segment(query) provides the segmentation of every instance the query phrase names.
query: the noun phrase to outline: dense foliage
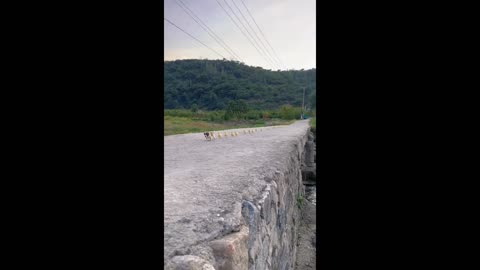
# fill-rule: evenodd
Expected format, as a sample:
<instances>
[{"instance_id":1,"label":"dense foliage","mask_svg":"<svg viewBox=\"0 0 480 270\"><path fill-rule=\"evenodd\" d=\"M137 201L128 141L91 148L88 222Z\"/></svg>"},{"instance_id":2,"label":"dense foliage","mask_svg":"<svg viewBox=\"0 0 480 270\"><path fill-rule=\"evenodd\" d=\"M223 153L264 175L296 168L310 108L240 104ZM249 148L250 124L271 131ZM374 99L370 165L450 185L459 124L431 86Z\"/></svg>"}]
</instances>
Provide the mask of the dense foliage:
<instances>
[{"instance_id":1,"label":"dense foliage","mask_svg":"<svg viewBox=\"0 0 480 270\"><path fill-rule=\"evenodd\" d=\"M188 119L216 122L223 122L233 120L269 120L273 119L292 120L299 120L302 114L301 107L294 107L287 105L282 106L278 109L272 110L266 110L246 109L242 106L242 102L230 102L227 110L218 110L212 111L177 109L170 109L164 110L164 116L173 117L190 118ZM306 118L314 117L316 111L305 111L304 114Z\"/></svg>"},{"instance_id":2,"label":"dense foliage","mask_svg":"<svg viewBox=\"0 0 480 270\"><path fill-rule=\"evenodd\" d=\"M276 109L284 105L291 105L295 107L301 107L303 90L305 86L305 105L311 109L316 108L316 69L306 70L272 71L257 67L248 66L238 62L222 60L178 60L174 61L164 62L164 103L165 109L191 109L195 111L199 109L210 110L228 110L227 117L239 108L233 107L240 103L234 104L230 101L244 101L248 108L257 110Z\"/></svg>"}]
</instances>

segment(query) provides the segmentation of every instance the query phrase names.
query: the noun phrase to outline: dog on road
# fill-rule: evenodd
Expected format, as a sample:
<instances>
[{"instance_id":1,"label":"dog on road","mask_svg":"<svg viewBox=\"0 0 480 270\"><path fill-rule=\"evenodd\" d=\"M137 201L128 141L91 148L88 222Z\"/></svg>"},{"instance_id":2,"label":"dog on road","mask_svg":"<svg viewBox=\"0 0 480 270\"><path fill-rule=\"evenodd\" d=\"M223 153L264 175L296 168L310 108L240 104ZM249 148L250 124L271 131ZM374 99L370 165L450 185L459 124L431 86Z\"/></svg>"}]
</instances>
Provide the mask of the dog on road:
<instances>
[{"instance_id":1,"label":"dog on road","mask_svg":"<svg viewBox=\"0 0 480 270\"><path fill-rule=\"evenodd\" d=\"M211 134L208 132L204 132L204 137L205 135L206 140L210 141L212 138L211 139Z\"/></svg>"}]
</instances>

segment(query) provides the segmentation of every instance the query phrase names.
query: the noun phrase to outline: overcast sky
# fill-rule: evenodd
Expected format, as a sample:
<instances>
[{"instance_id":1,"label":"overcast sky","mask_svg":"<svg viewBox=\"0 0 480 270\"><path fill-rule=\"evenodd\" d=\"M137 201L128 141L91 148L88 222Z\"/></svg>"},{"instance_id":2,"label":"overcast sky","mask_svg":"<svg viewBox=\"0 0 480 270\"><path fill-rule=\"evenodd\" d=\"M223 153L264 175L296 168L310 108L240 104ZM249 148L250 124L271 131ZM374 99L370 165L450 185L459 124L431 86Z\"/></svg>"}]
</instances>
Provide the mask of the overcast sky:
<instances>
[{"instance_id":1,"label":"overcast sky","mask_svg":"<svg viewBox=\"0 0 480 270\"><path fill-rule=\"evenodd\" d=\"M164 17L201 41L226 58L231 59L231 55L223 48L184 11L177 3L183 2L191 10L242 59L245 64L252 66L258 66L268 69L307 69L316 68L316 5L315 0L243 0L220 0L164 0ZM196 41L168 22L164 20L164 60L189 59L221 59L221 57ZM284 65L277 64L273 59L274 65L265 60L270 54L262 56L235 25L217 2L221 4L248 37L252 35L256 43L252 39L253 44L258 45L260 52L265 51L264 45L276 60L276 58L242 3L244 3L274 50ZM230 9L230 5L250 33L245 30ZM243 15L255 31L256 36L252 31L236 7L241 10ZM258 41L256 35L262 40L263 44Z\"/></svg>"}]
</instances>

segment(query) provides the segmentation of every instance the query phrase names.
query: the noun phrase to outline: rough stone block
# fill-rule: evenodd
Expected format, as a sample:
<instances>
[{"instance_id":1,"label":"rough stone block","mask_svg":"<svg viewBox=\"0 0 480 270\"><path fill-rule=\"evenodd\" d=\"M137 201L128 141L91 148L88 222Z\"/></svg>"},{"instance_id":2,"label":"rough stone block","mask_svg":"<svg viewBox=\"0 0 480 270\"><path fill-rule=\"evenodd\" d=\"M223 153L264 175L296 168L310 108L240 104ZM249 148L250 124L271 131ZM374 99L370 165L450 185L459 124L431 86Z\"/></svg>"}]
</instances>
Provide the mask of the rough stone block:
<instances>
[{"instance_id":1,"label":"rough stone block","mask_svg":"<svg viewBox=\"0 0 480 270\"><path fill-rule=\"evenodd\" d=\"M310 141L306 143L306 145L305 152L306 150L305 157L305 163L308 167L309 166L314 163L315 158L314 157L314 143Z\"/></svg>"},{"instance_id":2,"label":"rough stone block","mask_svg":"<svg viewBox=\"0 0 480 270\"><path fill-rule=\"evenodd\" d=\"M269 247L269 242L266 238L266 241L263 242L257 254L258 254L255 264L255 269L267 269L269 250L268 245Z\"/></svg>"},{"instance_id":3,"label":"rough stone block","mask_svg":"<svg viewBox=\"0 0 480 270\"><path fill-rule=\"evenodd\" d=\"M259 210L260 208L260 215L263 220L268 224L271 222L271 218L272 198L272 191L269 185L265 190L264 196L259 203L260 205Z\"/></svg>"},{"instance_id":4,"label":"rough stone block","mask_svg":"<svg viewBox=\"0 0 480 270\"><path fill-rule=\"evenodd\" d=\"M209 263L203 259L196 256L190 255L186 255L184 256L177 256L173 257L171 261L169 263L165 268L167 270L215 270L215 268Z\"/></svg>"},{"instance_id":5,"label":"rough stone block","mask_svg":"<svg viewBox=\"0 0 480 270\"><path fill-rule=\"evenodd\" d=\"M244 201L242 204L242 214L245 220L248 225L249 233L248 241L248 245L250 248L253 244L255 240L257 235L257 231L259 228L259 219L260 215L258 210L252 203L248 201Z\"/></svg>"},{"instance_id":6,"label":"rough stone block","mask_svg":"<svg viewBox=\"0 0 480 270\"><path fill-rule=\"evenodd\" d=\"M278 212L277 221L277 226L279 231L283 231L284 230L286 218L284 209L282 208L280 208Z\"/></svg>"},{"instance_id":7,"label":"rough stone block","mask_svg":"<svg viewBox=\"0 0 480 270\"><path fill-rule=\"evenodd\" d=\"M226 236L221 239L212 241L210 244L216 261L215 265L215 269L220 270L244 270L248 269L248 249L247 244L248 234L248 228L242 226L239 232L230 234Z\"/></svg>"}]
</instances>

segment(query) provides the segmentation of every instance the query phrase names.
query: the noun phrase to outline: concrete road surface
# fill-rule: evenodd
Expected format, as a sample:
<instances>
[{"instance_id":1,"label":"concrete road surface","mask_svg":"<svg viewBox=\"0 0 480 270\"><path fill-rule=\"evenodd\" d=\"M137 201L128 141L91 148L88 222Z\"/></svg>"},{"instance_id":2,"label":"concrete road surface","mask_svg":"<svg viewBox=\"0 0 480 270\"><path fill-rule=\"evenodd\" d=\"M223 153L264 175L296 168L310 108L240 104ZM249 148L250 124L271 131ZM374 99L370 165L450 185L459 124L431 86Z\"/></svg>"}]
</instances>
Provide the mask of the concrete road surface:
<instances>
[{"instance_id":1,"label":"concrete road surface","mask_svg":"<svg viewBox=\"0 0 480 270\"><path fill-rule=\"evenodd\" d=\"M235 131L239 132L239 137L228 137L206 142L203 133L164 136L165 181L164 186L164 258L165 262L172 256L190 254L195 255L214 261L206 246L209 241L238 230L241 222L241 206L242 200L254 201L265 187L267 182L286 162L290 158L287 154L295 147L299 147L299 138L308 131L308 120L303 120L287 126L260 128L256 128L257 132L253 134L244 134L242 129L228 130L228 133Z\"/></svg>"}]
</instances>

